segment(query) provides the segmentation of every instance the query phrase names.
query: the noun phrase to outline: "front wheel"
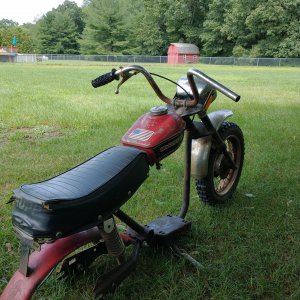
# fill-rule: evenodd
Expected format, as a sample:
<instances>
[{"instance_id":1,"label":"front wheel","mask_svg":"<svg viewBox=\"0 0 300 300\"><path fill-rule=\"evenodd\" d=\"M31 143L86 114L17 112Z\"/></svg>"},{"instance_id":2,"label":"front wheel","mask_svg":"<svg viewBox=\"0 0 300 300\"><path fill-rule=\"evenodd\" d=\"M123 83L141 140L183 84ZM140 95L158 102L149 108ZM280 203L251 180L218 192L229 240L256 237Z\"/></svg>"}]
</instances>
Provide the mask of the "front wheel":
<instances>
[{"instance_id":1,"label":"front wheel","mask_svg":"<svg viewBox=\"0 0 300 300\"><path fill-rule=\"evenodd\" d=\"M227 151L232 158L237 168L235 170L231 167L223 153L218 149L212 149L209 156L208 167L208 172L206 177L196 181L196 186L198 195L202 201L211 205L218 204L224 204L231 198L237 186L242 171L244 156L244 140L242 131L235 123L229 122L223 122L218 131L226 146Z\"/></svg>"}]
</instances>

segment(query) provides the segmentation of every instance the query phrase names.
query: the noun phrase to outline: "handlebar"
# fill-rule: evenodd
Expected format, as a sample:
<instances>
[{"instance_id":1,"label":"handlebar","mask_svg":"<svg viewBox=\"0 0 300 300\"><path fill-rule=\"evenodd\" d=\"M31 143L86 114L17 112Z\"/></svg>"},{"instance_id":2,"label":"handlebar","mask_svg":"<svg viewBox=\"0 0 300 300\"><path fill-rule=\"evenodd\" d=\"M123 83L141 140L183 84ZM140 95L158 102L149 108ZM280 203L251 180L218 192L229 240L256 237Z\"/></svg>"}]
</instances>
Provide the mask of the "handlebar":
<instances>
[{"instance_id":1,"label":"handlebar","mask_svg":"<svg viewBox=\"0 0 300 300\"><path fill-rule=\"evenodd\" d=\"M118 70L113 69L111 72L105 74L100 76L92 81L92 85L96 88L104 85L114 80L114 79L118 80L121 75L122 79L117 88L116 93L118 93L119 89L120 86L131 77L139 73L142 73L145 77L153 89L154 91L161 100L168 104L172 104L172 100L164 95L156 83L151 75L147 70L140 66L136 65L129 65L131 66L122 67Z\"/></svg>"},{"instance_id":2,"label":"handlebar","mask_svg":"<svg viewBox=\"0 0 300 300\"><path fill-rule=\"evenodd\" d=\"M141 73L144 75L148 82L151 86L158 97L164 102L168 104L172 104L173 100L165 96L160 89L149 72L141 66L135 65L128 65L130 66L122 67L118 70L114 69L110 72L102 75L91 81L94 88L102 86L115 80L119 80L119 77L122 77L121 81L118 85L116 92L117 94L119 91L119 89L122 84L134 75ZM238 103L240 96L226 87L195 68L188 69L187 77L193 93L194 99L186 101L187 100L176 100L176 106L195 107L200 101L200 97L193 77L195 76L199 78L234 101Z\"/></svg>"},{"instance_id":3,"label":"handlebar","mask_svg":"<svg viewBox=\"0 0 300 300\"><path fill-rule=\"evenodd\" d=\"M105 74L101 75L92 81L91 83L94 88L99 88L97 87L103 86L111 82L116 79L117 80L119 80L119 77L116 75L115 74L117 70L116 69L112 69L112 71Z\"/></svg>"},{"instance_id":4,"label":"handlebar","mask_svg":"<svg viewBox=\"0 0 300 300\"><path fill-rule=\"evenodd\" d=\"M229 98L236 102L240 101L240 95L237 94L231 90L220 83L211 78L202 72L194 68L192 68L188 70L187 77L189 82L192 89L193 94L197 101L198 103L199 97L198 91L197 89L194 81L193 76L195 76L201 79L214 88L222 93Z\"/></svg>"},{"instance_id":5,"label":"handlebar","mask_svg":"<svg viewBox=\"0 0 300 300\"><path fill-rule=\"evenodd\" d=\"M163 94L151 75L147 70L140 66L136 65L131 65L126 67L122 68L116 72L117 75L121 75L123 78L123 82L120 83L118 87L124 82L130 78L130 77L139 73L142 73L149 83L158 97L164 102L168 104L172 104L172 100ZM133 70L133 73L129 73L132 72Z\"/></svg>"}]
</instances>

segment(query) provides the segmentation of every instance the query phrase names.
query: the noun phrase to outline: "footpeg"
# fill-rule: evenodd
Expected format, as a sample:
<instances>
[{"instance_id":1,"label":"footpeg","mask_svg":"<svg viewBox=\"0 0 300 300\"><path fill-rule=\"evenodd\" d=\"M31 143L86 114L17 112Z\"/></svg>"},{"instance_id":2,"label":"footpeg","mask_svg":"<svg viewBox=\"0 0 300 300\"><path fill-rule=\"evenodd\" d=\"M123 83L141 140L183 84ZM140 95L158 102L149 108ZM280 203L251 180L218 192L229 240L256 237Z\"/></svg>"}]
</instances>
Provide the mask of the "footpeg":
<instances>
[{"instance_id":1,"label":"footpeg","mask_svg":"<svg viewBox=\"0 0 300 300\"><path fill-rule=\"evenodd\" d=\"M144 226L147 231L150 232L152 231L154 233L147 239L147 243L157 245L165 246L169 246L173 244L176 239L191 228L191 222L177 216L168 215L157 219L148 224ZM130 236L139 238L139 236L134 230L128 229L128 233Z\"/></svg>"}]
</instances>

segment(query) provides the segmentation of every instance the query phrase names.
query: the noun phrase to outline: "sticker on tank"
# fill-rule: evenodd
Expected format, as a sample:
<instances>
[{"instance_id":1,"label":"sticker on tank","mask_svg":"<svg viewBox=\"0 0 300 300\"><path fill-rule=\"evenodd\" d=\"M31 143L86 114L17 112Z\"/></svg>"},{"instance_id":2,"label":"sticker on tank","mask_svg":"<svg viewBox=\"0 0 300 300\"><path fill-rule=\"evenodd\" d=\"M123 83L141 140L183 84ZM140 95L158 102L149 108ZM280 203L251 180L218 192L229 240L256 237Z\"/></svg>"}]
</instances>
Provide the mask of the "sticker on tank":
<instances>
[{"instance_id":1,"label":"sticker on tank","mask_svg":"<svg viewBox=\"0 0 300 300\"><path fill-rule=\"evenodd\" d=\"M149 140L154 133L154 132L149 130L137 128L130 133L129 138L141 141L145 141Z\"/></svg>"}]
</instances>

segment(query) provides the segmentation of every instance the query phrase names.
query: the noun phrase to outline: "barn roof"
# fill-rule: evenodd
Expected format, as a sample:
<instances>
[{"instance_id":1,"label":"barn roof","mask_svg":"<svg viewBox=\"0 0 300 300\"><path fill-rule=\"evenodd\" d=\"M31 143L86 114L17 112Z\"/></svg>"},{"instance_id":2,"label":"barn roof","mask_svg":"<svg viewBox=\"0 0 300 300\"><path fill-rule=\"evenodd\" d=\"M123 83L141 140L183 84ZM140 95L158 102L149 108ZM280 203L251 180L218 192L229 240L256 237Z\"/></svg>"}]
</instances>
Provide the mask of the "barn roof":
<instances>
[{"instance_id":1,"label":"barn roof","mask_svg":"<svg viewBox=\"0 0 300 300\"><path fill-rule=\"evenodd\" d=\"M187 53L185 54L191 53L196 54L194 53L199 53L199 50L197 46L193 44L183 43L172 43L170 44L176 46L177 50L178 48L178 53Z\"/></svg>"}]
</instances>

